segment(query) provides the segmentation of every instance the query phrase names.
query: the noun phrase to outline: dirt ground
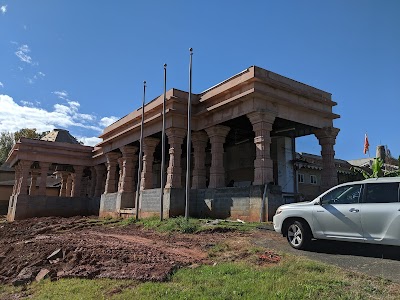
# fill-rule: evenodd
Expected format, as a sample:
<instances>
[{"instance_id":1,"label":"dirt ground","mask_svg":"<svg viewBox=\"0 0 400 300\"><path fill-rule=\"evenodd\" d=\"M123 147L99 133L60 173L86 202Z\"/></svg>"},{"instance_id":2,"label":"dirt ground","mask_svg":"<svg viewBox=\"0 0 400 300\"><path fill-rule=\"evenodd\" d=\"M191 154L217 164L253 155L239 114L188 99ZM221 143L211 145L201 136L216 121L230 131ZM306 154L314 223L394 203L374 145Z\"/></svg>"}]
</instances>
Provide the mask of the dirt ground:
<instances>
[{"instance_id":1,"label":"dirt ground","mask_svg":"<svg viewBox=\"0 0 400 300\"><path fill-rule=\"evenodd\" d=\"M67 218L48 217L17 221L12 223L0 222L0 283L10 283L15 285L24 284L40 279L45 276L55 279L70 277L93 278L134 279L144 281L164 281L174 269L185 266L213 263L206 252L214 245L227 239L236 239L249 234L236 232L209 232L197 234L164 234L145 229L135 224L122 227L109 225L107 226L96 224L92 219L79 217Z\"/></svg>"}]
</instances>

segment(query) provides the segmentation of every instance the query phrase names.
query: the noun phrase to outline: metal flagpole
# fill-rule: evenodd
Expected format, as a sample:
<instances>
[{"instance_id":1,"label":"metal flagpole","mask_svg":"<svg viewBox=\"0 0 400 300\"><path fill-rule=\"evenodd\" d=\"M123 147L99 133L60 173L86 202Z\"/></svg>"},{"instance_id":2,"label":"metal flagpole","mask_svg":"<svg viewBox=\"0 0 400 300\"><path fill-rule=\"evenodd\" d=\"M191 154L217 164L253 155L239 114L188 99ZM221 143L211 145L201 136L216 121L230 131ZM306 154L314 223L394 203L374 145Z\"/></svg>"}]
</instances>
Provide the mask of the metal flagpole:
<instances>
[{"instance_id":1,"label":"metal flagpole","mask_svg":"<svg viewBox=\"0 0 400 300\"><path fill-rule=\"evenodd\" d=\"M163 102L162 123L162 150L161 171L161 176L160 207L160 221L164 220L163 219L163 197L165 182L165 120L166 100L166 92L167 68L167 64L164 64L164 93Z\"/></svg>"},{"instance_id":2,"label":"metal flagpole","mask_svg":"<svg viewBox=\"0 0 400 300\"><path fill-rule=\"evenodd\" d=\"M187 126L187 161L186 184L186 196L185 215L185 219L188 220L189 216L189 208L190 192L190 188L191 166L191 107L192 85L192 63L193 49L191 48L189 49L190 53L189 74L189 88L188 103Z\"/></svg>"},{"instance_id":3,"label":"metal flagpole","mask_svg":"<svg viewBox=\"0 0 400 300\"><path fill-rule=\"evenodd\" d=\"M143 150L143 137L144 117L145 96L146 88L146 81L144 81L143 84L143 92L142 109L141 124L140 139L139 158L138 177L137 175L138 179L136 190L136 202L135 206L136 212L136 220L140 219L139 218L139 204L140 190L141 174L142 170Z\"/></svg>"}]
</instances>

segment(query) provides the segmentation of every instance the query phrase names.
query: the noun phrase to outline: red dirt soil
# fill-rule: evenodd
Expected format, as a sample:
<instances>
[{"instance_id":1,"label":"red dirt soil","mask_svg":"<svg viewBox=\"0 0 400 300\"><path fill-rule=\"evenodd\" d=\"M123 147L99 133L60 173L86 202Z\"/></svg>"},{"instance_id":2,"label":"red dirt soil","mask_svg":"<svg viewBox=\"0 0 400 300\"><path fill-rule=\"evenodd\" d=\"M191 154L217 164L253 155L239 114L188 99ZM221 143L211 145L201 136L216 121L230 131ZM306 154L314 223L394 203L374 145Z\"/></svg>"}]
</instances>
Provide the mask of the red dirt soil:
<instances>
[{"instance_id":1,"label":"red dirt soil","mask_svg":"<svg viewBox=\"0 0 400 300\"><path fill-rule=\"evenodd\" d=\"M185 266L211 263L207 258L207 249L226 238L240 235L240 233L167 234L162 234L150 230L146 230L136 224L125 226L107 226L94 224L89 218L76 217L70 218L61 218L50 217L24 220L11 223L0 222L0 283L26 284L45 273L53 280L69 277L90 278L134 279L142 281L165 281L174 269Z\"/></svg>"}]
</instances>

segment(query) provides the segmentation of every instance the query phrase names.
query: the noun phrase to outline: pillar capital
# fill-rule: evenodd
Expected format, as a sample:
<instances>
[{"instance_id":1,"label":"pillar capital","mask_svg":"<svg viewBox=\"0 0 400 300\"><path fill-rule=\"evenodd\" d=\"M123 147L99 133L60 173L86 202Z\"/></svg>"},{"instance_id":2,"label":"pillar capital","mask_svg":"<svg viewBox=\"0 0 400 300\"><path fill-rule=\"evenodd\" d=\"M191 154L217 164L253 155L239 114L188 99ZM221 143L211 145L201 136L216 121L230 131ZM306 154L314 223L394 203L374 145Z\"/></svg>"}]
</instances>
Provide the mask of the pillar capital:
<instances>
[{"instance_id":1,"label":"pillar capital","mask_svg":"<svg viewBox=\"0 0 400 300\"><path fill-rule=\"evenodd\" d=\"M165 129L165 132L168 137L170 137L174 136L184 138L186 136L187 132L187 130L183 128L174 127L170 127Z\"/></svg>"},{"instance_id":2,"label":"pillar capital","mask_svg":"<svg viewBox=\"0 0 400 300\"><path fill-rule=\"evenodd\" d=\"M136 146L130 146L126 145L119 148L121 152L123 157L133 157L135 155L139 148Z\"/></svg>"},{"instance_id":3,"label":"pillar capital","mask_svg":"<svg viewBox=\"0 0 400 300\"><path fill-rule=\"evenodd\" d=\"M275 120L276 116L276 114L271 112L250 112L252 113L248 113L247 116L250 121L253 125L262 122L273 124Z\"/></svg>"},{"instance_id":4,"label":"pillar capital","mask_svg":"<svg viewBox=\"0 0 400 300\"><path fill-rule=\"evenodd\" d=\"M121 156L119 153L115 152L109 152L105 154L107 162L107 164L115 164L116 166L118 158Z\"/></svg>"},{"instance_id":5,"label":"pillar capital","mask_svg":"<svg viewBox=\"0 0 400 300\"><path fill-rule=\"evenodd\" d=\"M207 143L208 141L208 136L206 132L204 131L193 131L191 135L191 139L193 143L198 142L203 143Z\"/></svg>"},{"instance_id":6,"label":"pillar capital","mask_svg":"<svg viewBox=\"0 0 400 300\"><path fill-rule=\"evenodd\" d=\"M319 143L321 146L325 143L331 143L335 144L335 141L340 129L332 127L322 127L324 128L317 129L314 131L314 135L316 136L319 141Z\"/></svg>"},{"instance_id":7,"label":"pillar capital","mask_svg":"<svg viewBox=\"0 0 400 300\"><path fill-rule=\"evenodd\" d=\"M205 130L210 138L217 137L221 137L225 139L230 130L230 127L221 125L215 125L205 129Z\"/></svg>"},{"instance_id":8,"label":"pillar capital","mask_svg":"<svg viewBox=\"0 0 400 300\"><path fill-rule=\"evenodd\" d=\"M143 150L144 152L149 151L151 152L152 151L154 152L155 149L158 144L159 144L160 140L161 139L150 137L145 137L143 140Z\"/></svg>"},{"instance_id":9,"label":"pillar capital","mask_svg":"<svg viewBox=\"0 0 400 300\"><path fill-rule=\"evenodd\" d=\"M168 138L168 141L170 145L175 144L182 144L185 137L187 133L186 129L180 128L170 127L165 130L165 132Z\"/></svg>"}]
</instances>

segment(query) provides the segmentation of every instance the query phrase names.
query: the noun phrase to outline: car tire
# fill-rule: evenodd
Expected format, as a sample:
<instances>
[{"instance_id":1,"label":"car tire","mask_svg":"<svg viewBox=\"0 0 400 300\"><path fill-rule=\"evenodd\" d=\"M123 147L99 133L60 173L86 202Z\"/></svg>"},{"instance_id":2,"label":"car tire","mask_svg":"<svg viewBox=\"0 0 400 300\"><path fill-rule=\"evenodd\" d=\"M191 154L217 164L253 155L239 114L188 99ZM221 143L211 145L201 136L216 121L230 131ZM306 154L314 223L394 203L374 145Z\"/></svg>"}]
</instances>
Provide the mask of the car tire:
<instances>
[{"instance_id":1,"label":"car tire","mask_svg":"<svg viewBox=\"0 0 400 300\"><path fill-rule=\"evenodd\" d=\"M311 235L310 231L308 227L305 223L296 220L289 223L287 228L286 235L288 241L290 245L291 246L296 249L305 249L309 246L311 239Z\"/></svg>"}]
</instances>

